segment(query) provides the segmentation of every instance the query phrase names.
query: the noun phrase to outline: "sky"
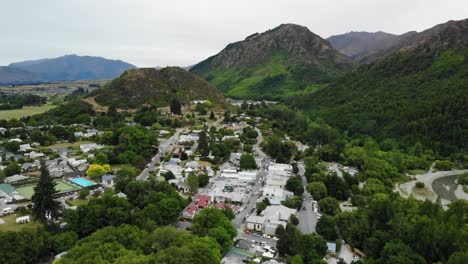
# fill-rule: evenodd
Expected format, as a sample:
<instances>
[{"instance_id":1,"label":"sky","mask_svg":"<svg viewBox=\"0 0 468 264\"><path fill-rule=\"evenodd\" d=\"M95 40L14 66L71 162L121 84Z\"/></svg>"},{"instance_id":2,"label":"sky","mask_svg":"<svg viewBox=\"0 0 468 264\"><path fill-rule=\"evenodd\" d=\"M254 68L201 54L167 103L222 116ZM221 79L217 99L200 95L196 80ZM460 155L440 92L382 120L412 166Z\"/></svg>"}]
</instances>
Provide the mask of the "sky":
<instances>
[{"instance_id":1,"label":"sky","mask_svg":"<svg viewBox=\"0 0 468 264\"><path fill-rule=\"evenodd\" d=\"M269 0L65 0L0 0L0 65L26 60L57 57L68 54L99 56L111 59L120 59L140 67L171 66L190 66L219 52L229 43L241 40L252 33L265 31L284 23L293 23L306 26L313 32L325 38L351 31L385 32L399 34L414 30L421 31L449 20L458 20L468 18L468 0Z\"/></svg>"}]
</instances>

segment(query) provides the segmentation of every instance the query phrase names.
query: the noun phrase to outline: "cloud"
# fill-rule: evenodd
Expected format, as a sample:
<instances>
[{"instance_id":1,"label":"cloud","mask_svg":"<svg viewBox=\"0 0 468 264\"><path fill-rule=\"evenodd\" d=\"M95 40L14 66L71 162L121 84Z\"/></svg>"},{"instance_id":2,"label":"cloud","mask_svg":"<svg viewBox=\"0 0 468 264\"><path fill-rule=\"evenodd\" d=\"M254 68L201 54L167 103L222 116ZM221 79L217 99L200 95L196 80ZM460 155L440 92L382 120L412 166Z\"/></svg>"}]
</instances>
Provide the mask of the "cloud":
<instances>
[{"instance_id":1,"label":"cloud","mask_svg":"<svg viewBox=\"0 0 468 264\"><path fill-rule=\"evenodd\" d=\"M48 57L56 57L70 53L99 56L115 59L121 59L140 66L173 65L190 65L218 52L230 42L241 40L251 33L264 31L273 28L282 23L295 23L307 26L310 30L323 37L353 31L382 31L399 34L412 30L420 31L451 19L464 19L466 15L464 11L468 10L468 2L463 0L442 1L438 0L340 0L322 1L300 0L239 0L235 1L219 0L173 0L169 1L149 0L69 0L44 0L38 1L17 0L3 2L0 12L0 22L3 26L2 33L0 66L11 62Z\"/></svg>"}]
</instances>

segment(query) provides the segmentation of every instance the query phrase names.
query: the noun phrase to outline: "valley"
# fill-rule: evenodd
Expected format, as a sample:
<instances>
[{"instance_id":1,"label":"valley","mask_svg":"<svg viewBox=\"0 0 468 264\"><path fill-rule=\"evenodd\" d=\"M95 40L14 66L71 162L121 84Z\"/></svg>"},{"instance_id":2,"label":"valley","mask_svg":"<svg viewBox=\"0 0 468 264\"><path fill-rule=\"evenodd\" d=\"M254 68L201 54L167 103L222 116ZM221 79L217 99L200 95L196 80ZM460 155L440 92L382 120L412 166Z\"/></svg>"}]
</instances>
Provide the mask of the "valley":
<instances>
[{"instance_id":1,"label":"valley","mask_svg":"<svg viewBox=\"0 0 468 264\"><path fill-rule=\"evenodd\" d=\"M465 263L468 207L468 18L436 25L425 30L396 34L381 32L351 32L323 38L304 25L286 23L228 44L219 52L189 67L137 67L130 63L101 57L72 55L13 63L0 69L0 176L0 263L51 263L62 264L95 263L196 263L213 264L262 263L266 264L365 263L435 263L446 264Z\"/></svg>"}]
</instances>

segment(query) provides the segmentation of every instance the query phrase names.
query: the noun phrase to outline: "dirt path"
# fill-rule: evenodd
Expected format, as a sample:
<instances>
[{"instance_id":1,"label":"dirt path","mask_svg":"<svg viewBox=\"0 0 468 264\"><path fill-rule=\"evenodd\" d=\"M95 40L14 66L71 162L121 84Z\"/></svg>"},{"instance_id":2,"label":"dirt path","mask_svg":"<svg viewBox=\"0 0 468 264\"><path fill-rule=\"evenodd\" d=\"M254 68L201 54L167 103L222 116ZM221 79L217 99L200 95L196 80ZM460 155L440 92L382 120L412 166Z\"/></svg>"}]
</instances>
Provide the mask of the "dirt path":
<instances>
[{"instance_id":1,"label":"dirt path","mask_svg":"<svg viewBox=\"0 0 468 264\"><path fill-rule=\"evenodd\" d=\"M95 97L86 97L88 98L84 98L81 100L89 104L93 107L94 111L98 113L104 113L108 111L109 107L107 106L100 105L97 101L96 103ZM117 112L128 112L132 113L138 110L136 109L126 109L116 108Z\"/></svg>"}]
</instances>

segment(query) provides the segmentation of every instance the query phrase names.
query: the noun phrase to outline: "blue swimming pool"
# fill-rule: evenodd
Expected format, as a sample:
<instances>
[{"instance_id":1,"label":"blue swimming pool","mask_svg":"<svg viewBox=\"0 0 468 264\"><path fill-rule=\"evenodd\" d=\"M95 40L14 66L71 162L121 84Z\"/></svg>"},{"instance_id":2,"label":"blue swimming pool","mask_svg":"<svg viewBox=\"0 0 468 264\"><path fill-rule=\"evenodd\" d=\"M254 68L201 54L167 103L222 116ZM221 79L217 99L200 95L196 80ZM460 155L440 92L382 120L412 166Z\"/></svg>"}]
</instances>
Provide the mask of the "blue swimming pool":
<instances>
[{"instance_id":1,"label":"blue swimming pool","mask_svg":"<svg viewBox=\"0 0 468 264\"><path fill-rule=\"evenodd\" d=\"M94 185L95 183L88 180L84 178L78 177L70 179L70 181L79 185L83 187L88 187Z\"/></svg>"}]
</instances>

